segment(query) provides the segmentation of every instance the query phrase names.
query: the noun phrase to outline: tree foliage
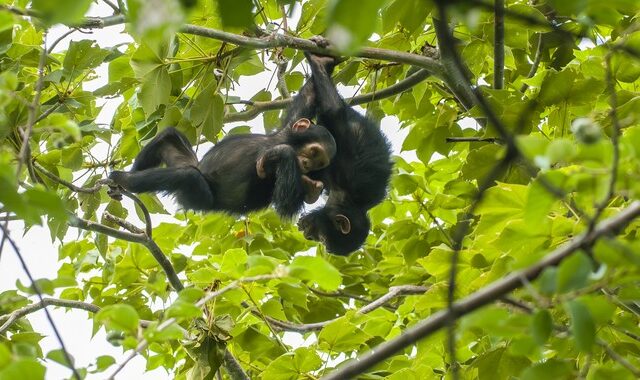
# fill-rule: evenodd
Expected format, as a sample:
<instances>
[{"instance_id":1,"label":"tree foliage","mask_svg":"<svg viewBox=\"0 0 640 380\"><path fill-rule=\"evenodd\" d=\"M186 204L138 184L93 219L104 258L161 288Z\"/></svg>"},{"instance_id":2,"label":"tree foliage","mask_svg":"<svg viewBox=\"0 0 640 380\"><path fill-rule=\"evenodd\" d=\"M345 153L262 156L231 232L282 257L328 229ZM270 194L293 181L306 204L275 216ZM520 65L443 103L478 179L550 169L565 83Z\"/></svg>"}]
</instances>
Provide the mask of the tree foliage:
<instances>
[{"instance_id":1,"label":"tree foliage","mask_svg":"<svg viewBox=\"0 0 640 380\"><path fill-rule=\"evenodd\" d=\"M640 378L639 242L640 143L640 4L635 0L452 1L420 0L228 0L206 1L149 0L105 1L114 14L93 15L90 0L0 0L0 194L3 255L20 253L20 241L8 235L8 226L46 225L59 252L58 277L38 279L0 294L0 379L41 379L50 360L72 367L74 376L115 374L127 363L104 354L93 363L77 365L64 347L45 353L38 344L42 336L23 317L44 307L82 309L128 355L143 355L149 370L163 366L174 378L212 379L218 370L224 378L288 379L345 378L367 371L363 378L521 378ZM172 218L156 195L126 196L122 203L109 198L104 180L110 169L128 167L144 143L166 126L175 126L203 150L229 133L247 133L249 121L261 116L267 132L277 128L290 94L302 86L306 73L302 50L342 55L345 59L336 69L335 82L357 92L356 101L372 119L395 123L393 130L406 133L400 147L418 158L398 154L387 199L369 212L373 227L364 248L348 257L331 256L270 210L239 217L178 211ZM100 47L87 32L109 33L122 23L133 42ZM238 82L270 70L274 80L259 84L252 99L238 97ZM97 122L105 102L118 105L108 124ZM333 42L327 51L307 39L319 33ZM86 84L106 71L106 84L90 91ZM292 344L287 330L302 335L306 344ZM351 368L355 357L368 358ZM70 40L67 49L55 46Z\"/></svg>"}]
</instances>

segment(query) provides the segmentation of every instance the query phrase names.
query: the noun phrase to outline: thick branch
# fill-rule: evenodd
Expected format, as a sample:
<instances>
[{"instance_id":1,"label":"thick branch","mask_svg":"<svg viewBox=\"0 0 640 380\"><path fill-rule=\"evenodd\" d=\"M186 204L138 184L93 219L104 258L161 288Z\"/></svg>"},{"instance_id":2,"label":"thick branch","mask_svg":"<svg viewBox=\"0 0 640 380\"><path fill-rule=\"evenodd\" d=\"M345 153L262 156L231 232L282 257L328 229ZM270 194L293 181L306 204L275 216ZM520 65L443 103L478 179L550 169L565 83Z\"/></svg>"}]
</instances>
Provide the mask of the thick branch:
<instances>
[{"instance_id":1,"label":"thick branch","mask_svg":"<svg viewBox=\"0 0 640 380\"><path fill-rule=\"evenodd\" d=\"M450 320L455 320L499 299L522 286L525 282L535 280L545 268L557 265L565 258L577 250L590 246L600 237L614 235L640 215L640 201L636 201L618 214L598 224L591 233L580 235L548 254L540 261L524 269L514 272L482 289L454 303L452 309L445 309L438 312L407 330L399 336L376 347L356 360L349 363L322 379L332 380L352 378L395 354L401 350L445 327Z\"/></svg>"},{"instance_id":2,"label":"thick branch","mask_svg":"<svg viewBox=\"0 0 640 380\"><path fill-rule=\"evenodd\" d=\"M182 27L181 32L219 40L241 46L249 47L257 49L267 49L281 47L291 48L308 51L319 54L338 56L339 52L330 48L323 48L319 47L312 41L288 35L278 34L272 34L264 38L257 38L244 36L213 29L188 24ZM441 77L443 70L441 65L437 60L427 57L421 55L392 50L364 47L353 56L358 57L403 63L423 68L427 70L436 76Z\"/></svg>"},{"instance_id":3,"label":"thick branch","mask_svg":"<svg viewBox=\"0 0 640 380\"><path fill-rule=\"evenodd\" d=\"M240 46L258 49L268 49L280 47L285 47L308 51L319 54L330 55L339 55L335 49L318 47L314 42L309 40L282 34L272 34L262 38L250 37L190 24L186 24L181 29L182 33L197 35L202 37L215 39ZM443 73L442 65L435 59L416 54L377 48L363 48L354 56L365 58L403 63L424 68L437 77L441 77ZM125 23L125 17L121 15L100 18L96 17L88 18L79 26L86 29L100 28Z\"/></svg>"}]
</instances>

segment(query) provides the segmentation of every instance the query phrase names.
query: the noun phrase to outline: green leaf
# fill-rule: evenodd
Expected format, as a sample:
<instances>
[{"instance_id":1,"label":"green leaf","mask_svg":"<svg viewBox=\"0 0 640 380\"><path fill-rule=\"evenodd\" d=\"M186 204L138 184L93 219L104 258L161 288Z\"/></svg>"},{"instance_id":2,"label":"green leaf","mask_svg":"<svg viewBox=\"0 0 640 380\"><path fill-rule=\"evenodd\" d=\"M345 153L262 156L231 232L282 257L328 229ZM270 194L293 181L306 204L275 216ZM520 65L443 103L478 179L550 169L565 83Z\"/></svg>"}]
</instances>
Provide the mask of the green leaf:
<instances>
[{"instance_id":1,"label":"green leaf","mask_svg":"<svg viewBox=\"0 0 640 380\"><path fill-rule=\"evenodd\" d=\"M102 355L97 357L96 362L97 372L101 372L107 369L112 365L116 363L115 359L111 356L106 355Z\"/></svg>"},{"instance_id":2,"label":"green leaf","mask_svg":"<svg viewBox=\"0 0 640 380\"><path fill-rule=\"evenodd\" d=\"M195 353L195 361L194 366L190 369L188 378L195 380L213 380L218 369L222 363L225 354L224 343L218 342L208 336L199 346Z\"/></svg>"},{"instance_id":3,"label":"green leaf","mask_svg":"<svg viewBox=\"0 0 640 380\"><path fill-rule=\"evenodd\" d=\"M218 0L217 3L222 22L225 27L230 27L247 28L253 25L253 9L254 5L251 0Z\"/></svg>"},{"instance_id":4,"label":"green leaf","mask_svg":"<svg viewBox=\"0 0 640 380\"><path fill-rule=\"evenodd\" d=\"M221 272L231 277L237 278L242 276L247 262L247 254L244 249L230 249L225 252L223 256L221 267Z\"/></svg>"},{"instance_id":5,"label":"green leaf","mask_svg":"<svg viewBox=\"0 0 640 380\"><path fill-rule=\"evenodd\" d=\"M73 367L72 366L75 361L72 356L71 359L72 363L68 363L63 350L61 349L57 349L49 352L48 353L46 357L49 359L69 368Z\"/></svg>"},{"instance_id":6,"label":"green leaf","mask_svg":"<svg viewBox=\"0 0 640 380\"><path fill-rule=\"evenodd\" d=\"M351 51L357 48L367 40L375 30L379 19L379 10L386 0L370 0L366 1L354 0L334 0L328 14L329 26L327 33L328 37L338 50L343 51Z\"/></svg>"},{"instance_id":7,"label":"green leaf","mask_svg":"<svg viewBox=\"0 0 640 380\"><path fill-rule=\"evenodd\" d=\"M579 289L583 287L587 284L590 275L592 271L592 261L581 251L575 253L566 259L559 265L557 275L557 288L559 292L566 292Z\"/></svg>"},{"instance_id":8,"label":"green leaf","mask_svg":"<svg viewBox=\"0 0 640 380\"><path fill-rule=\"evenodd\" d=\"M0 370L0 380L14 380L18 379L23 380L43 380L45 377L45 368L36 358L18 358L5 367Z\"/></svg>"},{"instance_id":9,"label":"green leaf","mask_svg":"<svg viewBox=\"0 0 640 380\"><path fill-rule=\"evenodd\" d=\"M127 0L128 8L128 18L132 23L132 33L154 48L162 48L173 36L184 22L184 16L181 5L175 0Z\"/></svg>"},{"instance_id":10,"label":"green leaf","mask_svg":"<svg viewBox=\"0 0 640 380\"><path fill-rule=\"evenodd\" d=\"M171 340L182 339L185 333L184 329L177 324L173 323L161 330L157 330L157 324L154 323L146 329L143 336L151 342L159 342Z\"/></svg>"},{"instance_id":11,"label":"green leaf","mask_svg":"<svg viewBox=\"0 0 640 380\"><path fill-rule=\"evenodd\" d=\"M202 91L195 99L192 108L191 117L195 126L201 128L203 135L210 141L215 141L218 134L222 129L223 125L224 107L224 101L219 94L213 94L208 91Z\"/></svg>"},{"instance_id":12,"label":"green leaf","mask_svg":"<svg viewBox=\"0 0 640 380\"><path fill-rule=\"evenodd\" d=\"M330 323L323 328L318 335L318 339L320 347L326 350L336 352L341 352L356 349L371 337L366 334L353 324L346 318L339 318L339 319Z\"/></svg>"},{"instance_id":13,"label":"green leaf","mask_svg":"<svg viewBox=\"0 0 640 380\"><path fill-rule=\"evenodd\" d=\"M191 302L186 302L182 300L178 299L167 309L167 317L186 318L196 318L202 316L202 310L193 303Z\"/></svg>"},{"instance_id":14,"label":"green leaf","mask_svg":"<svg viewBox=\"0 0 640 380\"><path fill-rule=\"evenodd\" d=\"M171 79L166 67L160 66L145 75L142 80L142 85L138 96L144 110L145 114L150 115L161 105L168 103L170 97L171 87Z\"/></svg>"},{"instance_id":15,"label":"green leaf","mask_svg":"<svg viewBox=\"0 0 640 380\"><path fill-rule=\"evenodd\" d=\"M84 70L94 68L103 63L105 58L109 54L108 50L101 49L99 46L95 45L95 41L91 40L83 40L79 41L71 41L63 62L64 74L70 79L74 79L82 75Z\"/></svg>"},{"instance_id":16,"label":"green leaf","mask_svg":"<svg viewBox=\"0 0 640 380\"><path fill-rule=\"evenodd\" d=\"M94 317L97 322L103 324L109 329L123 331L134 332L138 329L139 318L136 309L130 305L126 304L119 304L107 306L100 310Z\"/></svg>"},{"instance_id":17,"label":"green leaf","mask_svg":"<svg viewBox=\"0 0 640 380\"><path fill-rule=\"evenodd\" d=\"M41 14L44 20L50 25L58 23L62 23L68 25L80 22L91 4L92 0L58 0L54 1L48 0L32 0L31 4L33 9Z\"/></svg>"},{"instance_id":18,"label":"green leaf","mask_svg":"<svg viewBox=\"0 0 640 380\"><path fill-rule=\"evenodd\" d=\"M582 302L575 300L576 301L571 301L567 304L572 323L571 324L571 331L575 340L577 348L581 351L586 353L591 352L592 347L596 339L596 328L595 323L591 315L589 308L585 306Z\"/></svg>"},{"instance_id":19,"label":"green leaf","mask_svg":"<svg viewBox=\"0 0 640 380\"><path fill-rule=\"evenodd\" d=\"M533 338L538 345L544 345L551 335L553 328L553 321L548 311L543 309L539 309L534 314L531 322L531 326Z\"/></svg>"},{"instance_id":20,"label":"green leaf","mask_svg":"<svg viewBox=\"0 0 640 380\"><path fill-rule=\"evenodd\" d=\"M563 361L556 359L549 359L542 363L535 364L523 371L520 378L523 380L558 379L566 379L575 378L572 376L572 364L567 361Z\"/></svg>"},{"instance_id":21,"label":"green leaf","mask_svg":"<svg viewBox=\"0 0 640 380\"><path fill-rule=\"evenodd\" d=\"M525 208L524 219L529 223L535 225L542 222L547 216L551 208L556 201L556 198L541 184L539 179L537 179L530 185Z\"/></svg>"},{"instance_id":22,"label":"green leaf","mask_svg":"<svg viewBox=\"0 0 640 380\"><path fill-rule=\"evenodd\" d=\"M341 273L333 266L321 257L297 256L289 267L289 269L291 276L317 283L322 288L330 291L338 289L342 281Z\"/></svg>"},{"instance_id":23,"label":"green leaf","mask_svg":"<svg viewBox=\"0 0 640 380\"><path fill-rule=\"evenodd\" d=\"M3 343L4 344L0 344L0 369L5 367L11 360L12 358L11 359L12 354L11 353L5 344Z\"/></svg>"},{"instance_id":24,"label":"green leaf","mask_svg":"<svg viewBox=\"0 0 640 380\"><path fill-rule=\"evenodd\" d=\"M279 357L270 363L261 375L262 379L269 380L279 380L296 379L302 377L308 373L319 369L322 364L322 361L316 352L316 351L309 348L302 347L297 349L292 353L288 353Z\"/></svg>"}]
</instances>

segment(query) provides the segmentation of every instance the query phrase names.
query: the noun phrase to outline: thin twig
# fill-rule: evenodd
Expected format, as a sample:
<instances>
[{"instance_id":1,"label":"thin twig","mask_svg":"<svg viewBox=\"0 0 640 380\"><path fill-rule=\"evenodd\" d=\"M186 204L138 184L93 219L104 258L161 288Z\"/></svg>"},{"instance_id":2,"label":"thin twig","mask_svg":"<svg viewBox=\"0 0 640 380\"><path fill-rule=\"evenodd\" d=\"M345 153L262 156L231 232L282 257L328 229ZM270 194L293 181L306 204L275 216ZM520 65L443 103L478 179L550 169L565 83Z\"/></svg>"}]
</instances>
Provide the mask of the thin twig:
<instances>
[{"instance_id":1,"label":"thin twig","mask_svg":"<svg viewBox=\"0 0 640 380\"><path fill-rule=\"evenodd\" d=\"M494 89L502 89L504 86L504 56L505 52L504 41L505 37L504 20L504 13L505 7L504 0L494 0L494 35Z\"/></svg>"},{"instance_id":2,"label":"thin twig","mask_svg":"<svg viewBox=\"0 0 640 380\"><path fill-rule=\"evenodd\" d=\"M57 45L65 38L79 29L76 28L72 28L66 32L59 37L51 44L47 50L47 54L51 54Z\"/></svg>"},{"instance_id":3,"label":"thin twig","mask_svg":"<svg viewBox=\"0 0 640 380\"><path fill-rule=\"evenodd\" d=\"M489 137L485 138L479 137L447 137L445 141L449 143L468 142L483 142L499 144L504 144L503 140L501 138L495 137Z\"/></svg>"},{"instance_id":4,"label":"thin twig","mask_svg":"<svg viewBox=\"0 0 640 380\"><path fill-rule=\"evenodd\" d=\"M356 311L359 314L365 314L370 312L385 305L392 299L400 296L422 294L428 290L428 287L412 285L402 285L389 288L389 292L385 294ZM255 314L275 327L277 327L282 330L304 333L311 331L316 331L321 329L325 326L339 319L340 317L320 322L304 324L298 324L280 320L260 314Z\"/></svg>"},{"instance_id":5,"label":"thin twig","mask_svg":"<svg viewBox=\"0 0 640 380\"><path fill-rule=\"evenodd\" d=\"M606 352L609 357L621 365L634 375L635 378L640 378L640 370L636 367L630 362L615 351L609 346L611 345L598 337L595 342Z\"/></svg>"},{"instance_id":6,"label":"thin twig","mask_svg":"<svg viewBox=\"0 0 640 380\"><path fill-rule=\"evenodd\" d=\"M40 99L44 81L44 67L47 55L46 40L46 29L43 38L45 42L41 52L37 71L38 75L38 78L36 82L34 98L28 107L28 112L27 123L22 132L22 142L19 153L16 169L16 177L20 178L22 167L24 164L30 165L30 151L29 142L34 126L35 125L40 104ZM4 234L0 243L0 258L1 258L5 242L8 235ZM9 220L5 219L3 226L3 230L8 231ZM5 8L13 8L9 7L1 6L0 9Z\"/></svg>"},{"instance_id":7,"label":"thin twig","mask_svg":"<svg viewBox=\"0 0 640 380\"><path fill-rule=\"evenodd\" d=\"M9 242L17 257L23 270L30 282L31 286L40 302L44 304L44 299L40 288L31 273L16 243L9 235L9 231L3 225L1 228L3 232L3 239ZM73 363L73 360L66 347L59 331L51 315L46 306L43 306L46 317L60 346L68 368L72 371L73 375L77 380L81 380L82 378ZM0 329L7 328L12 324L7 322Z\"/></svg>"},{"instance_id":8,"label":"thin twig","mask_svg":"<svg viewBox=\"0 0 640 380\"><path fill-rule=\"evenodd\" d=\"M137 234L143 234L146 232L129 222L121 218L115 216L111 214L106 210L103 214L104 219L112 223L116 224L132 233Z\"/></svg>"},{"instance_id":9,"label":"thin twig","mask_svg":"<svg viewBox=\"0 0 640 380\"><path fill-rule=\"evenodd\" d=\"M612 123L611 141L613 149L610 178L608 186L607 193L602 201L596 205L596 209L594 214L590 221L589 228L592 230L609 203L613 199L615 192L615 187L618 176L618 169L620 158L619 137L621 128L617 113L617 105L618 107L617 94L615 88L615 80L611 65L611 60L613 52L609 52L605 58L605 81L607 85L607 91L609 94L609 103L611 109L609 113Z\"/></svg>"},{"instance_id":10,"label":"thin twig","mask_svg":"<svg viewBox=\"0 0 640 380\"><path fill-rule=\"evenodd\" d=\"M527 79L532 78L536 73L540 64L542 55L543 42L542 33L538 33L538 41L535 54L533 63L527 76ZM528 89L529 85L527 83L523 83L519 91L523 93Z\"/></svg>"},{"instance_id":11,"label":"thin twig","mask_svg":"<svg viewBox=\"0 0 640 380\"><path fill-rule=\"evenodd\" d=\"M0 328L0 335L4 333L15 321L27 315L35 312L48 306L57 306L85 310L96 314L100 309L98 306L88 303L77 301L49 298L44 298L40 301L16 310L9 314L0 316L0 323L5 322Z\"/></svg>"}]
</instances>

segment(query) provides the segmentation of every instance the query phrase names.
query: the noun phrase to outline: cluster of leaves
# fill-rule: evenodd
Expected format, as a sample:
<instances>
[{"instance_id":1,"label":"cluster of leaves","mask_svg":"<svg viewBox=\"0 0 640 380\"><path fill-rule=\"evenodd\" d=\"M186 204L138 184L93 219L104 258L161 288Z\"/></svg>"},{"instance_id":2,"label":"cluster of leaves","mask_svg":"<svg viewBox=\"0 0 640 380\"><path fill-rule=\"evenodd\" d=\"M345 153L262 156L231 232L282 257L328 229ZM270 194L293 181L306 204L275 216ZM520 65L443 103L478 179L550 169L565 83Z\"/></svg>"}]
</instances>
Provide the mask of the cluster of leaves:
<instances>
[{"instance_id":1,"label":"cluster of leaves","mask_svg":"<svg viewBox=\"0 0 640 380\"><path fill-rule=\"evenodd\" d=\"M186 287L176 295L159 263L145 245L71 227L77 218L119 230L118 219L141 225L145 220L143 210L110 199L105 191L79 192L64 181L89 189L113 167L127 167L146 141L166 126L176 126L195 144L215 142L228 133L246 133L250 128L242 122L223 132L225 119L241 110L237 101L268 102L281 96L267 84L250 99L239 99L232 88L240 79L268 71L283 59L291 63L282 80L292 92L301 87L305 76L302 51L284 46L260 51L183 31L184 23L263 39L281 31L303 38L325 33L347 57L364 45L393 51L423 54L439 44L431 22L437 7L431 0L259 0L213 1L139 0L117 1L134 42L119 46L100 46L80 33L71 34L69 48L59 52L43 51L46 29L57 22L72 27L101 27L85 17L92 0L0 0L0 201L3 213L30 225L45 222L59 248L58 278L37 280L39 291L63 300L87 302L102 308L93 316L96 329L107 329L111 343L133 350L144 338L147 369L164 367L177 378L211 378L219 366L226 346L252 378L275 379L316 378L343 362L401 334L405 328L445 308L456 232L474 206L471 228L462 243L455 294L462 298L529 264L588 229L594 216L614 216L640 194L640 55L640 6L636 0L583 1L579 0L505 1L505 89L490 89L494 79L494 16L491 3L460 1L448 10L455 17L457 48L472 80L514 139L521 154L489 186L476 206L479 188L506 154L504 141L478 105L466 110L452 86L437 75L398 95L364 105L372 118L395 117L398 129L409 131L401 149L416 152L418 162L398 157L388 199L370 211L372 232L364 248L348 257L330 256L269 210L239 218L218 214L181 213L153 226L153 241L169 260ZM462 319L457 330L457 366L464 378L637 378L640 374L640 337L638 299L638 221L617 234L577 253L512 295ZM44 378L43 359L66 362L59 350L43 353L38 341L43 337L22 319L0 334L0 378ZM436 378L448 375L453 365L445 334L435 334L375 367L367 378ZM371 93L399 82L413 70L407 66L350 57L336 69L335 82ZM31 303L33 288L18 283L17 289L0 293L0 318ZM428 285L426 293L399 297L366 314L355 312L398 285ZM304 331L305 347L293 347L282 341L283 332L326 321L330 322ZM91 92L84 87L100 66L108 70L108 84ZM206 292L231 284L238 285L205 305L206 314L196 304ZM97 122L101 106L105 99L119 104L108 126ZM113 370L114 357L102 356L79 373ZM140 197L151 214L167 214L156 195ZM282 111L270 109L262 114L266 130L278 127ZM24 135L30 136L27 161L20 157ZM157 327L169 317L179 321L165 329ZM264 281L232 281L277 274ZM563 193L560 199L548 191L549 184Z\"/></svg>"}]
</instances>

